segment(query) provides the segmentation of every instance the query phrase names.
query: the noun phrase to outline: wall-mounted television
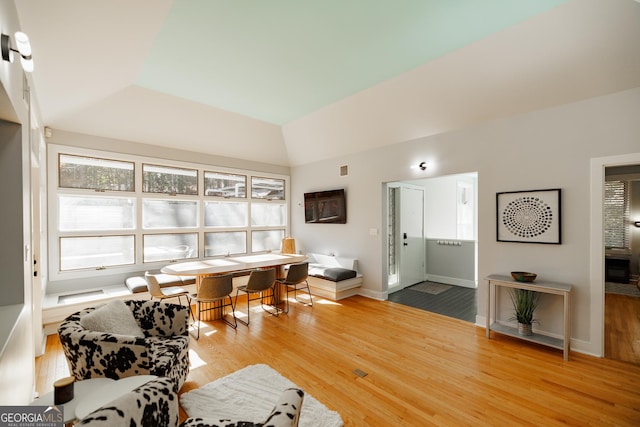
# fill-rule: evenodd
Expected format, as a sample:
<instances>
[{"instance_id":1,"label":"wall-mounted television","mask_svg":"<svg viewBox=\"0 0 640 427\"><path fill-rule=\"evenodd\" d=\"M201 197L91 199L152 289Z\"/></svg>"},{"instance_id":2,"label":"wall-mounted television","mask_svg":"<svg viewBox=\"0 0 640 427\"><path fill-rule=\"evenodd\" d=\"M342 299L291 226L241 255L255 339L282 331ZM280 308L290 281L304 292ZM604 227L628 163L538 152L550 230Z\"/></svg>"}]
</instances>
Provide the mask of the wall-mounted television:
<instances>
[{"instance_id":1,"label":"wall-mounted television","mask_svg":"<svg viewBox=\"0 0 640 427\"><path fill-rule=\"evenodd\" d=\"M337 223L342 224L346 223L346 202L344 189L304 193L305 209L305 223Z\"/></svg>"}]
</instances>

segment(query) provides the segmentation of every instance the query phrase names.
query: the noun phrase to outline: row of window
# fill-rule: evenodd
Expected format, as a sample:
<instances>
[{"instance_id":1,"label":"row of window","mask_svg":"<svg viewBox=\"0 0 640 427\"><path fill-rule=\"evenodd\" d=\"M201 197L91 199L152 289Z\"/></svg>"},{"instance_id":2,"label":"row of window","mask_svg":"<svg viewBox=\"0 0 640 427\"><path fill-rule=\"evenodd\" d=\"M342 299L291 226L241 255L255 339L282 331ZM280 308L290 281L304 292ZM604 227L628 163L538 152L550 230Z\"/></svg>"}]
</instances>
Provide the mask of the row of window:
<instances>
[{"instance_id":1,"label":"row of window","mask_svg":"<svg viewBox=\"0 0 640 427\"><path fill-rule=\"evenodd\" d=\"M206 227L246 227L250 224L255 227L278 226L286 226L286 205L281 203L276 204L254 203L227 201L204 201L203 219L200 218L200 200L145 199L141 200L142 213L141 228L145 230L197 228L202 224ZM137 201L135 197L106 197L90 195L62 195L58 196L59 223L58 228L60 232L118 230L132 230L137 228Z\"/></svg>"},{"instance_id":2,"label":"row of window","mask_svg":"<svg viewBox=\"0 0 640 427\"><path fill-rule=\"evenodd\" d=\"M131 265L136 264L136 240L135 235L117 235L107 236L60 237L60 271L66 271L84 269L100 269L109 267ZM194 258L198 258L199 233L173 233L165 234L142 235L143 247L142 262L147 263L163 261L173 261ZM238 231L236 232L216 232L204 233L205 241L204 257L209 257L235 255L247 253L247 231ZM262 231L251 231L251 240L252 252L262 252L279 248L281 242L284 236L284 230L264 230Z\"/></svg>"},{"instance_id":3,"label":"row of window","mask_svg":"<svg viewBox=\"0 0 640 427\"><path fill-rule=\"evenodd\" d=\"M152 161L111 159L101 156L85 155L87 151L52 147L51 156L56 156L57 184L53 189L55 196L51 200L55 218L53 239L58 243L52 252L51 265L58 265L57 271L51 271L54 276L62 272L132 266L136 264L262 252L277 250L288 226L285 178L279 178L210 170L196 166L192 168ZM77 150L84 154L70 154Z\"/></svg>"},{"instance_id":4,"label":"row of window","mask_svg":"<svg viewBox=\"0 0 640 427\"><path fill-rule=\"evenodd\" d=\"M59 154L59 187L85 189L101 191L116 191L135 192L135 162L113 160L101 158L63 154ZM142 163L142 193L156 193L176 195L198 195L198 169L193 169ZM247 176L236 174L208 171L204 170L204 195L211 196L242 198L246 198ZM279 179L251 176L251 198L256 199L284 200L284 179Z\"/></svg>"}]
</instances>

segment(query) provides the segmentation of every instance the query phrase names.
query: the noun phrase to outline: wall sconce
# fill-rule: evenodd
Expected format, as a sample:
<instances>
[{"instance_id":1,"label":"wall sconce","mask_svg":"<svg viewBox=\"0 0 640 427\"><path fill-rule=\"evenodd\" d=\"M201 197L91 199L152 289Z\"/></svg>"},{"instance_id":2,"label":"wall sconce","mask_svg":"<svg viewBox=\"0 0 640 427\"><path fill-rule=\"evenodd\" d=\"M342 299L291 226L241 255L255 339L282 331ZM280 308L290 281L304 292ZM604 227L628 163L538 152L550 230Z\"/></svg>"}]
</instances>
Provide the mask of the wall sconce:
<instances>
[{"instance_id":1,"label":"wall sconce","mask_svg":"<svg viewBox=\"0 0 640 427\"><path fill-rule=\"evenodd\" d=\"M427 166L425 161L421 162L418 166L419 169L423 171L426 170Z\"/></svg>"},{"instance_id":2,"label":"wall sconce","mask_svg":"<svg viewBox=\"0 0 640 427\"><path fill-rule=\"evenodd\" d=\"M20 55L21 64L24 71L29 73L33 71L34 65L31 53L31 48L28 36L22 32L16 32L14 36L17 49L12 48L10 36L5 34L1 34L1 39L0 39L2 59L9 62L13 62L13 53L16 52Z\"/></svg>"},{"instance_id":3,"label":"wall sconce","mask_svg":"<svg viewBox=\"0 0 640 427\"><path fill-rule=\"evenodd\" d=\"M632 224L634 224L634 226L640 228L640 221L636 221Z\"/></svg>"}]
</instances>

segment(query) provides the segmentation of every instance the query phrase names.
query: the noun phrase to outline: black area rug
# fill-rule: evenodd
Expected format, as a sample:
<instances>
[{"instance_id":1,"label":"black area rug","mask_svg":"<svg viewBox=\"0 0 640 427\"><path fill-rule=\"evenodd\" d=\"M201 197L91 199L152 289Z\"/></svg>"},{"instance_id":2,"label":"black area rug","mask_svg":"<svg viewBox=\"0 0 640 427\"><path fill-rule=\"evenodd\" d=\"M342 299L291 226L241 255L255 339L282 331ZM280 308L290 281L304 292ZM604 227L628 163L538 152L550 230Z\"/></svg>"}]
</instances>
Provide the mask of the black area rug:
<instances>
[{"instance_id":1,"label":"black area rug","mask_svg":"<svg viewBox=\"0 0 640 427\"><path fill-rule=\"evenodd\" d=\"M388 300L394 302L466 321L475 323L477 312L477 290L473 288L445 285L451 287L436 295L412 289L415 285L393 293L389 295Z\"/></svg>"}]
</instances>

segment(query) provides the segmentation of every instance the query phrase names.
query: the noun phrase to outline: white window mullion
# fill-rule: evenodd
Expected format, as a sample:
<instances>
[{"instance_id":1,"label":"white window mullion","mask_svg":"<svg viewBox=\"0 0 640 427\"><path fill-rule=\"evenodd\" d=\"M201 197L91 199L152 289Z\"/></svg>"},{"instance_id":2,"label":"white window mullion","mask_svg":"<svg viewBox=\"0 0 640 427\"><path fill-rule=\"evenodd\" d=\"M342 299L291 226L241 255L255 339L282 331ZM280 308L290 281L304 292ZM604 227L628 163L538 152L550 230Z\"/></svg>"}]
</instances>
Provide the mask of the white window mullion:
<instances>
[{"instance_id":1,"label":"white window mullion","mask_svg":"<svg viewBox=\"0 0 640 427\"><path fill-rule=\"evenodd\" d=\"M59 281L119 274L159 268L168 262L225 255L223 250L247 252L278 249L275 241L289 229L289 177L276 174L258 173L242 170L75 147L66 147L53 144L49 146L48 170L50 223L49 268L51 280ZM60 156L63 156L66 177L65 186L58 186ZM158 179L145 193L144 171ZM69 252L62 270L60 248L63 243ZM207 253L207 239L218 246ZM126 174L129 170L129 178L134 180L133 185L125 185ZM258 237L255 249L251 238L254 231ZM259 219L252 225L252 207ZM242 216L240 223L234 221L239 208ZM161 193L165 187L171 187L172 195ZM151 249L145 260L145 240ZM101 253L101 240L109 250ZM144 210L152 205L152 217ZM64 222L64 232L60 227L62 214ZM82 182L83 176L91 178L87 183ZM117 218L128 213L131 218ZM253 194L252 184L257 187ZM207 184L211 191L206 191Z\"/></svg>"}]
</instances>

